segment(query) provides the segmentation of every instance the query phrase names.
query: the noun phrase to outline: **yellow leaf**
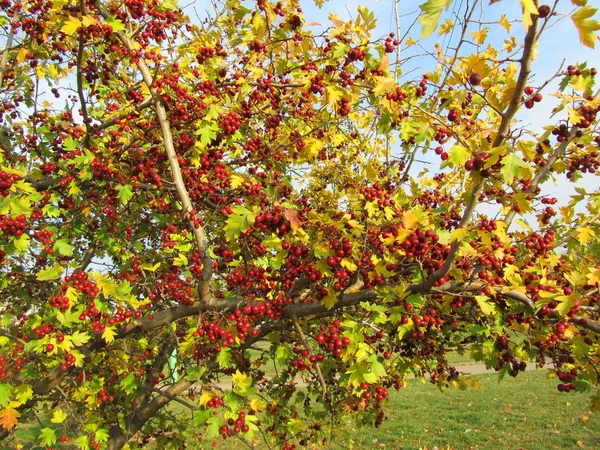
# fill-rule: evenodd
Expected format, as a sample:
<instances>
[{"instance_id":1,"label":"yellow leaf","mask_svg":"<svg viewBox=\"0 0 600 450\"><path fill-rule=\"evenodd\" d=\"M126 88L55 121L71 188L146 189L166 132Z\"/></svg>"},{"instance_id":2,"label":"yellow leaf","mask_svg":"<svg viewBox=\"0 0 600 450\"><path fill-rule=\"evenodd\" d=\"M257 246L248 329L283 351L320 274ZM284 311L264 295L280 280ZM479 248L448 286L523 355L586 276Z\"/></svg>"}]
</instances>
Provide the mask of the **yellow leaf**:
<instances>
[{"instance_id":1,"label":"yellow leaf","mask_svg":"<svg viewBox=\"0 0 600 450\"><path fill-rule=\"evenodd\" d=\"M590 272L587 274L588 284L592 285L596 284L600 284L600 269L591 268L587 270Z\"/></svg>"},{"instance_id":2,"label":"yellow leaf","mask_svg":"<svg viewBox=\"0 0 600 450\"><path fill-rule=\"evenodd\" d=\"M580 112L573 109L574 108L569 107L568 109L568 113L569 121L574 124L578 124L580 121L584 119L584 117Z\"/></svg>"},{"instance_id":3,"label":"yellow leaf","mask_svg":"<svg viewBox=\"0 0 600 450\"><path fill-rule=\"evenodd\" d=\"M259 412L265 409L266 408L266 404L259 398L254 398L254 399L250 401L250 405L251 409L257 412Z\"/></svg>"},{"instance_id":4,"label":"yellow leaf","mask_svg":"<svg viewBox=\"0 0 600 450\"><path fill-rule=\"evenodd\" d=\"M578 228L577 229L577 239L581 244L585 244L588 242L592 241L596 234L595 231L590 228L586 227L580 227Z\"/></svg>"},{"instance_id":5,"label":"yellow leaf","mask_svg":"<svg viewBox=\"0 0 600 450\"><path fill-rule=\"evenodd\" d=\"M481 31L472 31L471 34L473 37L476 43L480 45L484 43L487 37L488 32L489 28L486 27L481 29Z\"/></svg>"},{"instance_id":6,"label":"yellow leaf","mask_svg":"<svg viewBox=\"0 0 600 450\"><path fill-rule=\"evenodd\" d=\"M208 391L204 391L201 396L199 400L199 402L201 406L205 406L214 396L212 392Z\"/></svg>"},{"instance_id":7,"label":"yellow leaf","mask_svg":"<svg viewBox=\"0 0 600 450\"><path fill-rule=\"evenodd\" d=\"M406 229L411 229L415 227L415 226L418 222L418 218L414 211L410 210L409 211L405 211L402 216L403 222L403 227Z\"/></svg>"},{"instance_id":8,"label":"yellow leaf","mask_svg":"<svg viewBox=\"0 0 600 450\"><path fill-rule=\"evenodd\" d=\"M530 25L533 23L531 15L538 15L538 9L535 4L533 0L520 0L523 10L522 22L526 30L528 30Z\"/></svg>"},{"instance_id":9,"label":"yellow leaf","mask_svg":"<svg viewBox=\"0 0 600 450\"><path fill-rule=\"evenodd\" d=\"M152 272L154 272L160 267L161 263L162 262L157 262L156 264L152 265L144 265L143 264L142 269Z\"/></svg>"},{"instance_id":10,"label":"yellow leaf","mask_svg":"<svg viewBox=\"0 0 600 450\"><path fill-rule=\"evenodd\" d=\"M114 341L114 337L117 335L115 326L108 326L110 327L106 327L102 335L102 338L107 342L105 343L110 343Z\"/></svg>"},{"instance_id":11,"label":"yellow leaf","mask_svg":"<svg viewBox=\"0 0 600 450\"><path fill-rule=\"evenodd\" d=\"M582 44L590 48L595 48L595 42L600 38L593 32L600 30L600 23L596 20L589 19L597 12L597 9L590 6L584 6L572 15L573 22L579 33L580 40Z\"/></svg>"},{"instance_id":12,"label":"yellow leaf","mask_svg":"<svg viewBox=\"0 0 600 450\"><path fill-rule=\"evenodd\" d=\"M511 26L510 22L507 19L506 15L502 15L499 20L499 24L508 32L510 32Z\"/></svg>"},{"instance_id":13,"label":"yellow leaf","mask_svg":"<svg viewBox=\"0 0 600 450\"><path fill-rule=\"evenodd\" d=\"M450 241L460 241L464 240L467 235L468 237L469 231L465 228L457 228L451 233L450 237Z\"/></svg>"},{"instance_id":14,"label":"yellow leaf","mask_svg":"<svg viewBox=\"0 0 600 450\"><path fill-rule=\"evenodd\" d=\"M82 22L78 19L74 17L71 17L61 28L61 32L62 32L67 35L74 35L78 28L82 26Z\"/></svg>"},{"instance_id":15,"label":"yellow leaf","mask_svg":"<svg viewBox=\"0 0 600 450\"><path fill-rule=\"evenodd\" d=\"M328 309L332 309L335 304L337 300L337 298L332 288L328 288L328 295L321 300L321 304L327 308Z\"/></svg>"},{"instance_id":16,"label":"yellow leaf","mask_svg":"<svg viewBox=\"0 0 600 450\"><path fill-rule=\"evenodd\" d=\"M382 77L376 76L378 77L374 77L375 81L375 87L373 88L373 92L376 96L380 96L384 95L388 92L390 92L396 88L397 82L393 78L389 77Z\"/></svg>"},{"instance_id":17,"label":"yellow leaf","mask_svg":"<svg viewBox=\"0 0 600 450\"><path fill-rule=\"evenodd\" d=\"M241 373L238 369L235 374L232 376L232 380L236 386L245 391L246 390L251 387L252 383L252 378L246 375L246 373Z\"/></svg>"}]
</instances>

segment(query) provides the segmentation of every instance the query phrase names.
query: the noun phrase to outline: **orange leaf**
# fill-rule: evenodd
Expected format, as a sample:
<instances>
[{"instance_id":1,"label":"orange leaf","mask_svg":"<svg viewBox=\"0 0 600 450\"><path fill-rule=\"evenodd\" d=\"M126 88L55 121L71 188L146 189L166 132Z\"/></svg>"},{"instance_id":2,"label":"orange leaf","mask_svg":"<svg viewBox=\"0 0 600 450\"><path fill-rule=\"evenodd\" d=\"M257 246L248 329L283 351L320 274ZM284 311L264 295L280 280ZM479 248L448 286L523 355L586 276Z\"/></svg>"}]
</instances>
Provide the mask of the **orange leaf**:
<instances>
[{"instance_id":1,"label":"orange leaf","mask_svg":"<svg viewBox=\"0 0 600 450\"><path fill-rule=\"evenodd\" d=\"M9 430L13 428L18 422L17 418L20 417L19 412L12 408L8 407L0 411L0 424L4 429Z\"/></svg>"},{"instance_id":2,"label":"orange leaf","mask_svg":"<svg viewBox=\"0 0 600 450\"><path fill-rule=\"evenodd\" d=\"M300 222L297 215L297 212L292 209L287 209L284 214L285 218L289 221L291 225L294 230L299 228L300 226Z\"/></svg>"}]
</instances>

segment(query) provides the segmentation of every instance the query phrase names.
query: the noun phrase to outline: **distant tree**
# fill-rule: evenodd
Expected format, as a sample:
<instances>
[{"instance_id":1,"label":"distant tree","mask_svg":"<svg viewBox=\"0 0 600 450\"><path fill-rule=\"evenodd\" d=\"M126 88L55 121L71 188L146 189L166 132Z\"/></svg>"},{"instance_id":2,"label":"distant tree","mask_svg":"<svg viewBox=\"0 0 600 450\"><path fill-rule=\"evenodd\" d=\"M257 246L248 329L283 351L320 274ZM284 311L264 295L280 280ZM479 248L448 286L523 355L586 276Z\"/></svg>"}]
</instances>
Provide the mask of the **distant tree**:
<instances>
[{"instance_id":1,"label":"distant tree","mask_svg":"<svg viewBox=\"0 0 600 450\"><path fill-rule=\"evenodd\" d=\"M509 22L504 14L490 23L474 20L482 2L469 1L466 16L439 22L451 0L429 0L421 6L421 38L374 37L375 15L362 6L350 22L331 15L329 28L320 35L309 31L297 0L214 2L214 12L199 25L191 22L173 0L78 1L62 0L0 0L3 47L0 63L0 431L4 447L19 444L100 449L145 448L151 438L159 448L181 448L185 443L237 437L252 447L291 449L309 442L325 441L340 419L351 414L375 426L383 421L389 388L401 388L410 376L427 377L442 388L467 384L446 359L447 351L464 349L492 369L515 376L531 361L552 365L560 391L592 391L592 407L598 406L600 268L598 262L600 193L580 189L571 202L563 205L541 183L554 177L561 187L598 171L600 97L594 88L597 69L571 61L556 71L560 89L552 94L546 82L531 83L536 45L558 19L572 21L583 45L594 47L599 26L585 0L537 6L535 0L522 0L522 23ZM402 74L402 51L434 32L462 36L450 55L431 48L436 64L416 80ZM551 93L559 104L541 132L520 126L522 108L538 108ZM33 443L14 433L22 426L42 423ZM502 49L489 44L491 35L506 37ZM434 170L415 171L417 160L426 160Z\"/></svg>"}]
</instances>

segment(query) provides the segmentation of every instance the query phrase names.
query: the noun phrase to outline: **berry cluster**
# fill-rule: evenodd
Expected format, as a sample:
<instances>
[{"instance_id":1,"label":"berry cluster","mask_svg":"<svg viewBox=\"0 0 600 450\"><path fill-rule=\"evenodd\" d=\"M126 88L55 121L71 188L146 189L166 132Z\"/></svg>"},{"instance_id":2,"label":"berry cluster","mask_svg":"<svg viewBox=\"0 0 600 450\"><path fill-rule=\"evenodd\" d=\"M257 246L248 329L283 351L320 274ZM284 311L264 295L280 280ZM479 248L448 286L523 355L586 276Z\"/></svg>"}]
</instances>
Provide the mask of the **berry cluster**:
<instances>
[{"instance_id":1,"label":"berry cluster","mask_svg":"<svg viewBox=\"0 0 600 450\"><path fill-rule=\"evenodd\" d=\"M386 53L390 53L394 52L396 48L399 44L399 41L396 39L394 39L395 35L392 31L386 39L384 44Z\"/></svg>"},{"instance_id":2,"label":"berry cluster","mask_svg":"<svg viewBox=\"0 0 600 450\"><path fill-rule=\"evenodd\" d=\"M27 225L27 219L24 215L20 215L12 219L9 218L5 215L0 215L0 228L5 236L12 236L19 237L23 234Z\"/></svg>"},{"instance_id":3,"label":"berry cluster","mask_svg":"<svg viewBox=\"0 0 600 450\"><path fill-rule=\"evenodd\" d=\"M241 117L237 113L233 112L229 112L229 113L220 117L219 124L222 130L225 135L232 135L242 126Z\"/></svg>"},{"instance_id":4,"label":"berry cluster","mask_svg":"<svg viewBox=\"0 0 600 450\"><path fill-rule=\"evenodd\" d=\"M338 104L338 114L341 116L347 116L350 112L350 100L347 98L343 98L338 101L337 106Z\"/></svg>"},{"instance_id":5,"label":"berry cluster","mask_svg":"<svg viewBox=\"0 0 600 450\"><path fill-rule=\"evenodd\" d=\"M13 183L19 180L19 176L15 174L10 174L4 171L0 171L0 197L5 197L9 195L9 191Z\"/></svg>"},{"instance_id":6,"label":"berry cluster","mask_svg":"<svg viewBox=\"0 0 600 450\"><path fill-rule=\"evenodd\" d=\"M196 56L196 61L197 59L198 63L202 64L214 56L215 53L214 48L208 47L202 47L201 49L200 47Z\"/></svg>"},{"instance_id":7,"label":"berry cluster","mask_svg":"<svg viewBox=\"0 0 600 450\"><path fill-rule=\"evenodd\" d=\"M317 341L320 347L329 350L334 356L341 356L343 348L349 345L351 341L348 337L344 337L340 335L341 322L336 318L329 327L322 327L317 337Z\"/></svg>"}]
</instances>

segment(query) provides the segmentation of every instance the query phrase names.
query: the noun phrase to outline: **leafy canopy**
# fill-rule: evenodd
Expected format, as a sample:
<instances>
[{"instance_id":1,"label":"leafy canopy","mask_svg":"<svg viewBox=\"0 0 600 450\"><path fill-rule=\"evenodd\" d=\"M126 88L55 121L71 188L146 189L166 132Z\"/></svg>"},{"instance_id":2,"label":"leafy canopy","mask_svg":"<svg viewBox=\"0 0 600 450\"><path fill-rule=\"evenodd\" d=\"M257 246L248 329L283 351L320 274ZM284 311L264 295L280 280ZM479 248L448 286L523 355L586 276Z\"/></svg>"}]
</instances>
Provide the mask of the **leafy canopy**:
<instances>
[{"instance_id":1,"label":"leafy canopy","mask_svg":"<svg viewBox=\"0 0 600 450\"><path fill-rule=\"evenodd\" d=\"M151 438L159 448L180 448L186 443L238 438L250 447L291 449L309 442L324 443L346 415L376 426L384 419L388 390L422 377L443 388L468 386L467 378L447 361L448 351L465 352L502 375L516 376L530 362L550 366L559 390L588 392L598 407L600 196L595 180L600 168L596 68L571 60L547 80L536 80L536 49L558 20L569 15L583 46L593 47L598 39L596 9L580 0L551 7L524 0L515 12L474 1L426 0L419 9L421 29L376 37L375 14L362 6L350 21L331 14L324 30L307 23L297 0L216 1L205 19L192 21L174 0L0 1L3 44L0 65L0 435L6 446L23 443L22 427L38 426L27 444L58 447L73 444L82 449L146 448ZM533 107L542 127L524 127L526 112ZM481 8L502 16L474 22ZM555 191L572 183L576 193L566 199ZM430 48L410 37L419 33L433 43ZM426 61L427 73L414 72L415 61ZM433 40L453 39L450 52Z\"/></svg>"}]
</instances>

